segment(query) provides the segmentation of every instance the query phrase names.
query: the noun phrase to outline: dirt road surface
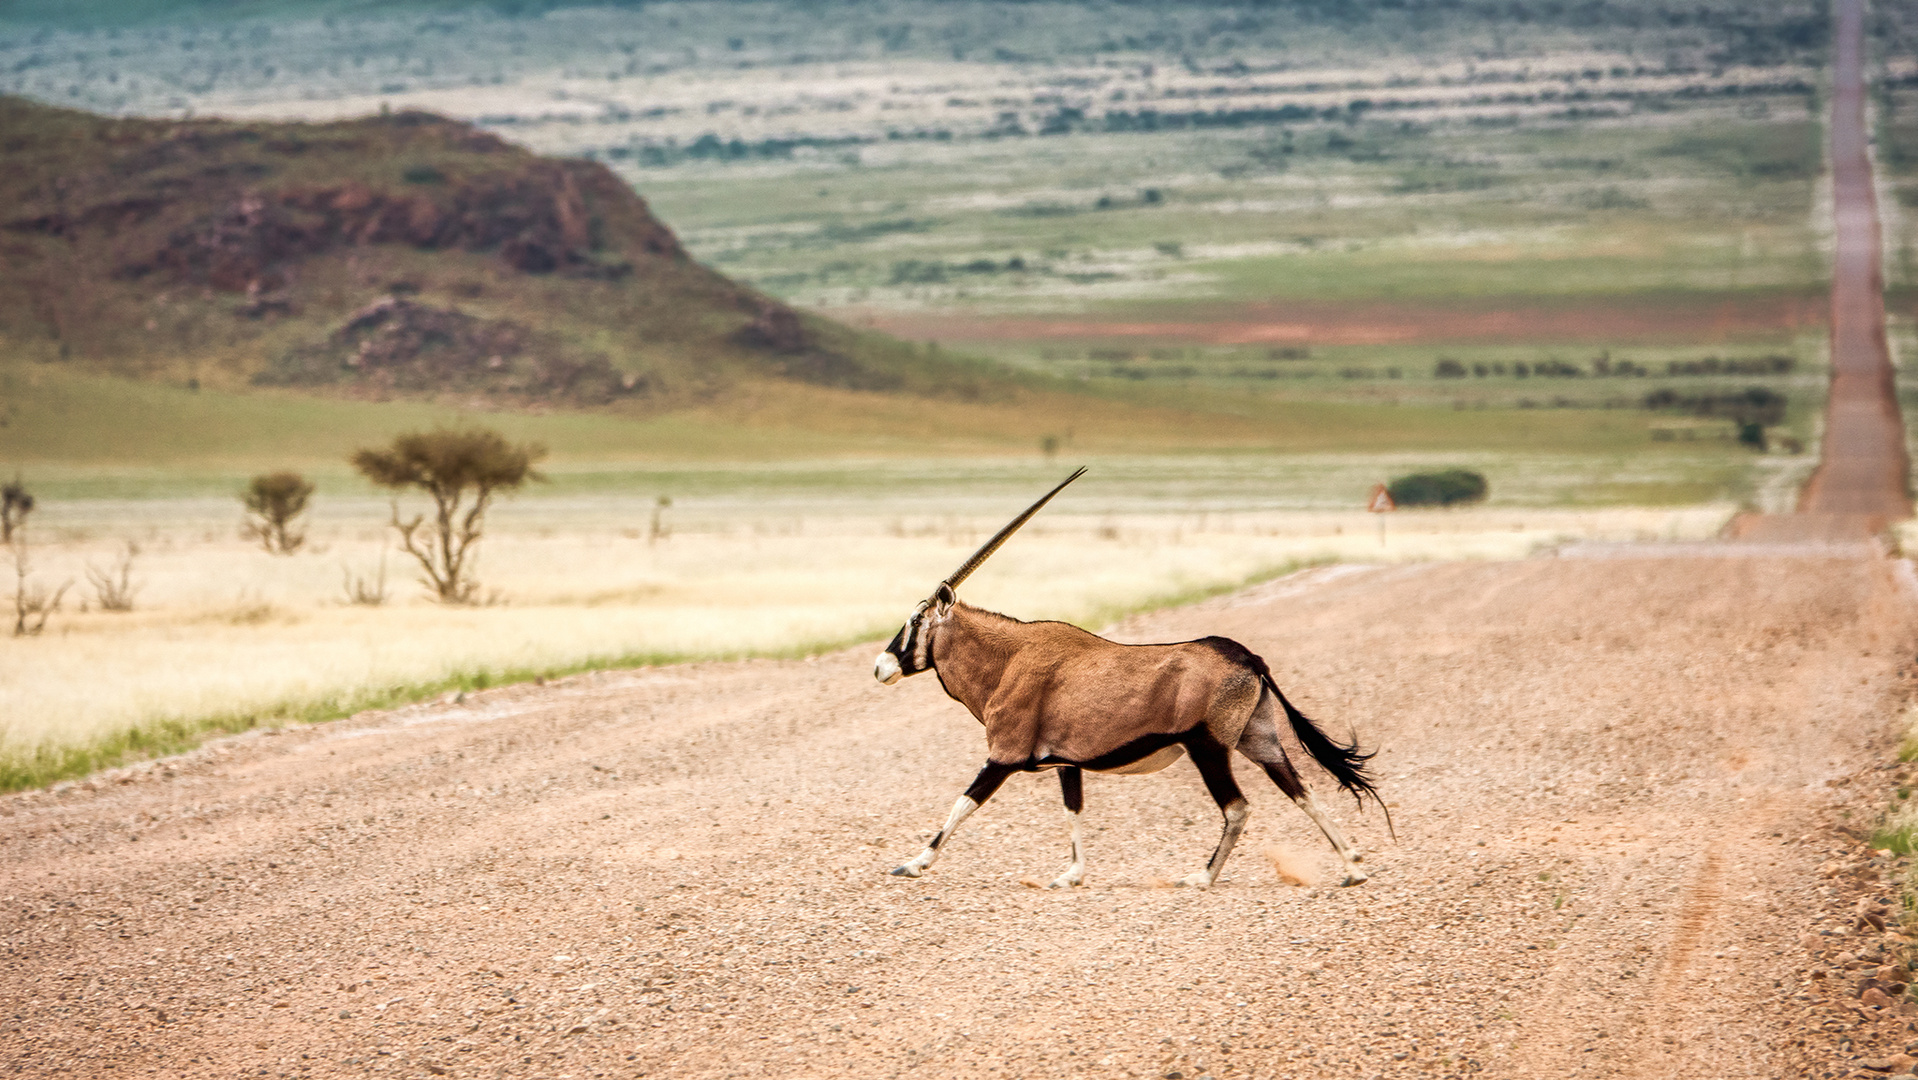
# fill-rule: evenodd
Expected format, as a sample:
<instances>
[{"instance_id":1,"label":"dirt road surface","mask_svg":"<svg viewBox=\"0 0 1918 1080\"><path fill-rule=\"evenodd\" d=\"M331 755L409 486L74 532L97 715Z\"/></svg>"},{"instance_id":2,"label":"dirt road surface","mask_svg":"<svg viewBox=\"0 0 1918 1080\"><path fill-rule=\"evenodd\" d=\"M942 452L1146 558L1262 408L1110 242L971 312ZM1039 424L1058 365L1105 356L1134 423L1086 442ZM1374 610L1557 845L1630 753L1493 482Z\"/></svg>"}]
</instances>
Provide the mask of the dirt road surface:
<instances>
[{"instance_id":1,"label":"dirt road surface","mask_svg":"<svg viewBox=\"0 0 1918 1080\"><path fill-rule=\"evenodd\" d=\"M1856 897L1879 879L1833 826L1853 787L1832 787L1890 760L1918 637L1907 564L1808 548L1783 556L1727 546L1661 559L1620 550L1512 563L1327 568L1120 628L1133 641L1227 633L1261 652L1303 709L1375 747L1399 835L1337 803L1376 876L1359 888L1333 888L1335 862L1303 816L1242 768L1255 811L1242 850L1210 892L1162 887L1203 862L1217 836L1217 816L1187 763L1151 777L1088 777L1090 884L1065 893L1029 889L1063 865L1064 835L1055 782L1018 777L968 825L926 879L885 873L915 852L983 758L980 728L928 678L877 686L865 650L803 662L752 662L582 677L224 744L189 757L0 803L0 1067L23 1076L1185 1076L1746 1077L1848 1075L1847 1061L1916 1039L1905 1014L1859 1007L1838 953L1872 954L1883 935L1853 933ZM1263 849L1319 885L1286 885Z\"/></svg>"}]
</instances>

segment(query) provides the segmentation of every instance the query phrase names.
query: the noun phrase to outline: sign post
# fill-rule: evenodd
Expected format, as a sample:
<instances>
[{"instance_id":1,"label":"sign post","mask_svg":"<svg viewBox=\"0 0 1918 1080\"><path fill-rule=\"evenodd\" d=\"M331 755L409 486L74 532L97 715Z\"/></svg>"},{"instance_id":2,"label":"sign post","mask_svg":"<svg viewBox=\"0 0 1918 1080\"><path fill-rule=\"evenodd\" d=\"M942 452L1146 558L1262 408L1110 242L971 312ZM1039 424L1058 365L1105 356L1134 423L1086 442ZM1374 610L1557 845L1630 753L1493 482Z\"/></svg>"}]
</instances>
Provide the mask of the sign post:
<instances>
[{"instance_id":1,"label":"sign post","mask_svg":"<svg viewBox=\"0 0 1918 1080\"><path fill-rule=\"evenodd\" d=\"M1374 485L1366 507L1368 511L1378 516L1380 547L1386 546L1386 514L1396 509L1396 505L1389 493L1385 484L1379 483Z\"/></svg>"}]
</instances>

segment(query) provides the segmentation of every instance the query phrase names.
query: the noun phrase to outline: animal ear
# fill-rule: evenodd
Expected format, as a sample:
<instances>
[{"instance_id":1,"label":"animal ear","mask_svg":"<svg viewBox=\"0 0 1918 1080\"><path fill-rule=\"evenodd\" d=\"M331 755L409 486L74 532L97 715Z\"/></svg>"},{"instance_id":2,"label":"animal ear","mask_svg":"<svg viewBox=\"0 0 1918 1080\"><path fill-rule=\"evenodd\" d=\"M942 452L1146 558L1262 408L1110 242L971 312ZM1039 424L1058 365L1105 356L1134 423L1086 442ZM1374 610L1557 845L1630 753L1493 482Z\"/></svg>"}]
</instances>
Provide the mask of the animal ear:
<instances>
[{"instance_id":1,"label":"animal ear","mask_svg":"<svg viewBox=\"0 0 1918 1080\"><path fill-rule=\"evenodd\" d=\"M956 596L952 587L948 584L942 583L935 592L933 599L935 605L939 610L941 614L949 610L956 600Z\"/></svg>"}]
</instances>

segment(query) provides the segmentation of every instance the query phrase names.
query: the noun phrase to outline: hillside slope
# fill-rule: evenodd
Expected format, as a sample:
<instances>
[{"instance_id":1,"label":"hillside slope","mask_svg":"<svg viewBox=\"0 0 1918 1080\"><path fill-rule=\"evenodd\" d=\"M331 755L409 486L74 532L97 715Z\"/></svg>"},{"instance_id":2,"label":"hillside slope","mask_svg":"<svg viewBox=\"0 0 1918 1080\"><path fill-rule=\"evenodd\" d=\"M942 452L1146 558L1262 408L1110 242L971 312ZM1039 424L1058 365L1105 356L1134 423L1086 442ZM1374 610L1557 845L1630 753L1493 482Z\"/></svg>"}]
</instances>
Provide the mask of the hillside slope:
<instances>
[{"instance_id":1,"label":"hillside slope","mask_svg":"<svg viewBox=\"0 0 1918 1080\"><path fill-rule=\"evenodd\" d=\"M461 123L414 111L325 124L142 120L106 117L0 96L0 335L13 353L119 374L218 385L284 385L363 397L436 397L514 405L670 405L710 396L743 379L769 377L862 389L981 394L981 374L792 310L696 263L632 190L598 163L542 158Z\"/></svg>"}]
</instances>

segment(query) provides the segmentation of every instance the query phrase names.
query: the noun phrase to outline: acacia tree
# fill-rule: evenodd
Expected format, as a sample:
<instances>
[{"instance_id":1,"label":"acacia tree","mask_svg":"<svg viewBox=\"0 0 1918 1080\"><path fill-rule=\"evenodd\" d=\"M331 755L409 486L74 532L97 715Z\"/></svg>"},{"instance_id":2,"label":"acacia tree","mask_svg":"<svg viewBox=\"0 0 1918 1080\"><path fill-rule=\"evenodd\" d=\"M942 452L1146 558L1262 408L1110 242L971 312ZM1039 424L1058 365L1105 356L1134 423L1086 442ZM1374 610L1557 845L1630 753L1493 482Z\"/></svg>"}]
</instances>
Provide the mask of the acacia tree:
<instances>
[{"instance_id":1,"label":"acacia tree","mask_svg":"<svg viewBox=\"0 0 1918 1080\"><path fill-rule=\"evenodd\" d=\"M284 471L254 476L240 496L249 517L243 527L243 535L248 539L258 541L269 554L291 555L303 545L306 538L303 530L296 530L293 523L306 509L315 486L299 473Z\"/></svg>"},{"instance_id":2,"label":"acacia tree","mask_svg":"<svg viewBox=\"0 0 1918 1080\"><path fill-rule=\"evenodd\" d=\"M544 447L534 444L513 445L497 432L487 429L441 430L400 435L385 449L363 449L352 455L351 464L372 482L396 491L419 488L432 498L436 511L429 527L424 514L403 521L395 496L390 524L398 531L402 549L421 563L425 583L444 604L473 603L479 587L472 574L474 548L482 536L485 513L496 492L516 490L529 480L544 479L531 466L546 453Z\"/></svg>"}]
</instances>

